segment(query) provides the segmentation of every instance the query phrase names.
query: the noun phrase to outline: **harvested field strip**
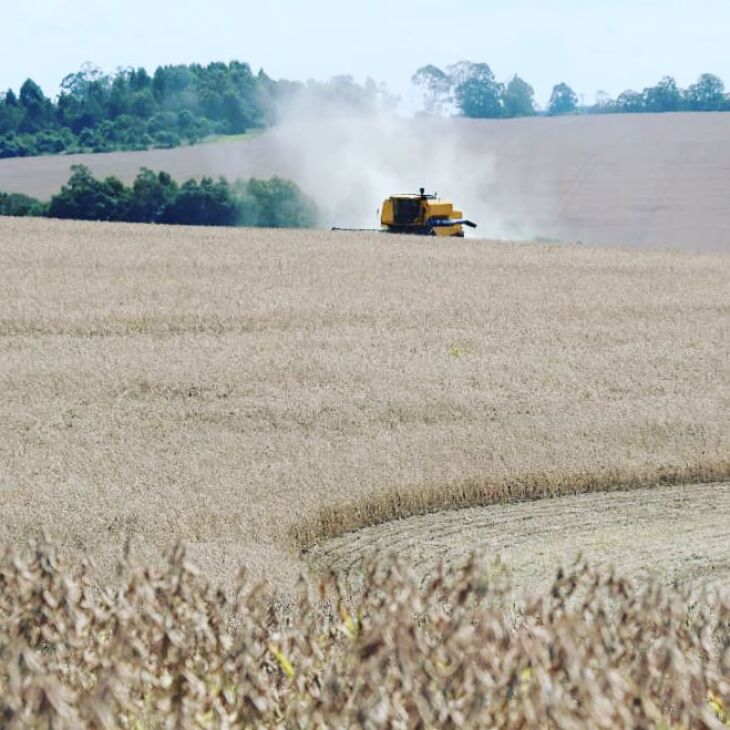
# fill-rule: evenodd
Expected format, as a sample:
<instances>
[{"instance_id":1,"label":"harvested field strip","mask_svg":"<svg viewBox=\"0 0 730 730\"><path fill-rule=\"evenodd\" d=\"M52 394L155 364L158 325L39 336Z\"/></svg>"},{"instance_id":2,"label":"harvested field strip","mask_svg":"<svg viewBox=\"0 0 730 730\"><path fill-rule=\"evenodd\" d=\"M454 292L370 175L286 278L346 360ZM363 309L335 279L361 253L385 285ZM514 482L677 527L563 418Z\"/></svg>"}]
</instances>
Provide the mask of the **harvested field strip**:
<instances>
[{"instance_id":1,"label":"harvested field strip","mask_svg":"<svg viewBox=\"0 0 730 730\"><path fill-rule=\"evenodd\" d=\"M700 584L727 585L730 580L730 482L639 489L622 493L586 494L527 503L463 509L394 521L332 539L311 551L309 558L314 569L331 569L357 581L364 560L408 554L419 574L426 575L438 562L457 563L475 551L490 560L499 556L511 573L515 588L546 588L559 564L568 564L580 554L595 565L614 565L630 577L645 578L653 575L666 584L696 585Z\"/></svg>"},{"instance_id":2,"label":"harvested field strip","mask_svg":"<svg viewBox=\"0 0 730 730\"><path fill-rule=\"evenodd\" d=\"M606 471L602 473L563 475L546 472L497 481L476 479L444 485L419 486L410 490L395 490L339 506L331 506L299 524L293 530L294 539L301 549L306 550L328 539L332 539L353 531L415 516L474 507L529 502L573 495L644 490L656 486L723 482L730 479L730 460L717 463L680 466L664 466L639 472Z\"/></svg>"}]
</instances>

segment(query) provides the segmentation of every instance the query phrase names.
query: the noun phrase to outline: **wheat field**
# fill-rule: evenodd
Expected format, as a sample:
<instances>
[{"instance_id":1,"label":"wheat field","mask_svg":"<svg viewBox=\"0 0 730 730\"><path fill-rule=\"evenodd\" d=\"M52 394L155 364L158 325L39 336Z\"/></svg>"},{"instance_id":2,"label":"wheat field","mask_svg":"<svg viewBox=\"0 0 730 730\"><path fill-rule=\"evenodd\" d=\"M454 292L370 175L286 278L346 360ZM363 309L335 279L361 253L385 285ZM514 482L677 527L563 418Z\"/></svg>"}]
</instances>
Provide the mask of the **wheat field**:
<instances>
[{"instance_id":1,"label":"wheat field","mask_svg":"<svg viewBox=\"0 0 730 730\"><path fill-rule=\"evenodd\" d=\"M0 219L0 386L3 398L0 425L0 597L0 725L10 728L425 727L727 727L730 702L727 580L730 576L730 257L468 240L448 241L315 231L208 229Z\"/></svg>"},{"instance_id":2,"label":"wheat field","mask_svg":"<svg viewBox=\"0 0 730 730\"><path fill-rule=\"evenodd\" d=\"M102 580L110 576L126 542L141 559L152 559L180 539L213 582L228 584L240 564L285 590L305 566L300 553L354 528L439 509L667 483L721 482L730 478L730 260L727 256L466 240L457 242L318 231L221 230L2 219L0 223L0 385L3 394L0 427L0 542L17 544L46 531L67 556L93 557ZM686 521L700 522L713 511L727 516L727 501L699 499Z\"/></svg>"}]
</instances>

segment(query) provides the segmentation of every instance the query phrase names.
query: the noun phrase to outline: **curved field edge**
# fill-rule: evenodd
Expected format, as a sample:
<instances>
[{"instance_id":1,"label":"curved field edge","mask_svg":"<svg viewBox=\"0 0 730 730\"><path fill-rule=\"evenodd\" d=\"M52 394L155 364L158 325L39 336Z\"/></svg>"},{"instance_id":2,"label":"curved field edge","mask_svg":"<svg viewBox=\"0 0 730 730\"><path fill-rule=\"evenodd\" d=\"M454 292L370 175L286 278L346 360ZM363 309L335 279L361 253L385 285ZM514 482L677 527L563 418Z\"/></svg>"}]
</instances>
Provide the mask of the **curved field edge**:
<instances>
[{"instance_id":1,"label":"curved field edge","mask_svg":"<svg viewBox=\"0 0 730 730\"><path fill-rule=\"evenodd\" d=\"M531 473L504 479L471 479L439 485L424 485L416 488L394 489L345 504L331 505L321 510L312 517L301 521L294 526L290 535L303 553L324 541L367 527L371 527L392 521L437 512L492 505L534 501L558 497L592 493L622 492L654 487L701 483L716 483L730 480L730 460L690 465L666 465L631 471L614 470L564 475L548 472Z\"/></svg>"},{"instance_id":2,"label":"curved field edge","mask_svg":"<svg viewBox=\"0 0 730 730\"><path fill-rule=\"evenodd\" d=\"M326 541L306 554L312 574L322 576L333 574L355 590L364 583L371 561L387 567L397 559L407 563L422 581L439 569L454 571L476 556L494 576L505 576L516 598L547 588L559 569L585 562L600 571L614 569L627 579L644 584L655 581L666 587L680 585L699 590L725 589L730 583L730 519L730 482L652 487L621 492L595 492L537 501L475 507L421 515L363 529Z\"/></svg>"}]
</instances>

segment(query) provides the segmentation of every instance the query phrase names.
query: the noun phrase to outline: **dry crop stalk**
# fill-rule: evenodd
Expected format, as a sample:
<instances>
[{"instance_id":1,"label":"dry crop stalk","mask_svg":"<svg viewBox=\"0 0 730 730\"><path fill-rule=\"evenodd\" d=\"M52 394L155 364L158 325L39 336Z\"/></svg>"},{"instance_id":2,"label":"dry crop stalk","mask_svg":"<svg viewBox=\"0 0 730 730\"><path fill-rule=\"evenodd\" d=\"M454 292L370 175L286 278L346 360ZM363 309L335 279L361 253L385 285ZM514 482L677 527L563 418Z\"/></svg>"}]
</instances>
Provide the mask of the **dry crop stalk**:
<instances>
[{"instance_id":1,"label":"dry crop stalk","mask_svg":"<svg viewBox=\"0 0 730 730\"><path fill-rule=\"evenodd\" d=\"M679 589L666 590L655 584L639 587L611 572L580 564L558 574L549 590L521 603L515 614L503 570L492 570L474 558L457 568L441 566L423 582L402 562L384 562L368 567L360 592L350 595L336 579L323 580L318 596L310 584L302 581L298 602L276 602L265 588L241 585L233 597L211 588L188 561L181 546L170 554L163 570L128 562L115 589L93 590L90 567L61 561L52 545L38 542L24 551L8 550L0 564L0 724L4 727L363 727L550 727L724 727L730 696L730 599L719 594L693 596Z\"/></svg>"}]
</instances>

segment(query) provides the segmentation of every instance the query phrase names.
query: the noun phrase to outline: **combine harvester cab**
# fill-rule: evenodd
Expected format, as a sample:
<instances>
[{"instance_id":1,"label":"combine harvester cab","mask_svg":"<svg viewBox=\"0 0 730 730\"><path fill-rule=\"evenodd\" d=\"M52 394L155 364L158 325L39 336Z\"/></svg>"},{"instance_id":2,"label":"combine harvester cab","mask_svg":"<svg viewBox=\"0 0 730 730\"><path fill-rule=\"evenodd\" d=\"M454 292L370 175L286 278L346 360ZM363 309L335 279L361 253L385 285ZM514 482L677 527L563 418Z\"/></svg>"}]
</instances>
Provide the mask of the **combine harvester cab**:
<instances>
[{"instance_id":1,"label":"combine harvester cab","mask_svg":"<svg viewBox=\"0 0 730 730\"><path fill-rule=\"evenodd\" d=\"M476 228L476 224L463 218L463 212L454 209L452 202L439 200L435 195L426 194L422 187L419 194L399 194L390 197L383 202L381 216L381 223L383 230L393 233L424 235L432 235L444 237L464 237L464 226Z\"/></svg>"}]
</instances>

